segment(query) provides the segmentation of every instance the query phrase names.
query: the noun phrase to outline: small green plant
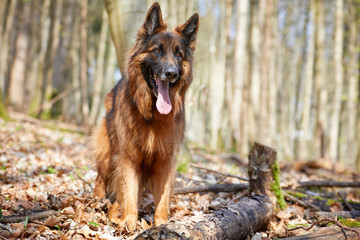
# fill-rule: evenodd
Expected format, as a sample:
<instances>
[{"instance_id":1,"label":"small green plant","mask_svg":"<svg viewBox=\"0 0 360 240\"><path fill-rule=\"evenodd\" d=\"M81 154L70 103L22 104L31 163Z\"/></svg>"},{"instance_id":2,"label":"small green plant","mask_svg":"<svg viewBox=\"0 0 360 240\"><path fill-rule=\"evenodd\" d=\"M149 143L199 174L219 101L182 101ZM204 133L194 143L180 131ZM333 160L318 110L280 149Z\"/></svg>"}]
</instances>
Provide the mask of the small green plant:
<instances>
[{"instance_id":1,"label":"small green plant","mask_svg":"<svg viewBox=\"0 0 360 240\"><path fill-rule=\"evenodd\" d=\"M27 215L26 218L24 222L24 230L26 230L27 229L28 221L29 220Z\"/></svg>"},{"instance_id":2,"label":"small green plant","mask_svg":"<svg viewBox=\"0 0 360 240\"><path fill-rule=\"evenodd\" d=\"M91 225L96 226L100 225L99 224L95 222L89 221L88 223Z\"/></svg>"},{"instance_id":3,"label":"small green plant","mask_svg":"<svg viewBox=\"0 0 360 240\"><path fill-rule=\"evenodd\" d=\"M19 125L17 126L16 127L16 131L19 131L23 128L21 127L23 126Z\"/></svg>"},{"instance_id":4,"label":"small green plant","mask_svg":"<svg viewBox=\"0 0 360 240\"><path fill-rule=\"evenodd\" d=\"M59 172L57 170L51 167L48 167L47 172L50 174L56 174Z\"/></svg>"}]
</instances>

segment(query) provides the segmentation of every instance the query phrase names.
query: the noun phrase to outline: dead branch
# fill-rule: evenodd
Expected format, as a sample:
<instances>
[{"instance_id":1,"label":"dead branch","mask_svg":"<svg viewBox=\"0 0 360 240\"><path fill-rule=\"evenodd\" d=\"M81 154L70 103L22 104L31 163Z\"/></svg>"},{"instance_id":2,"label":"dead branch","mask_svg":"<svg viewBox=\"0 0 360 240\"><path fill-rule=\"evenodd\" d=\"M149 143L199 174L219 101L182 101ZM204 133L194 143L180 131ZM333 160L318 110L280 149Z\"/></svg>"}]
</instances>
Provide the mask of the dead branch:
<instances>
[{"instance_id":1,"label":"dead branch","mask_svg":"<svg viewBox=\"0 0 360 240\"><path fill-rule=\"evenodd\" d=\"M155 228L148 229L137 236L136 240L147 239L228 239L244 239L250 234L254 233L266 224L271 218L273 210L273 205L266 196L252 196L243 198L237 203L231 204L216 211L211 214L209 214L191 217L188 221L173 222L167 223Z\"/></svg>"},{"instance_id":2,"label":"dead branch","mask_svg":"<svg viewBox=\"0 0 360 240\"><path fill-rule=\"evenodd\" d=\"M351 211L354 211L354 209L349 203L346 198L346 197L343 193L339 191L338 194L341 199L344 203L347 208Z\"/></svg>"},{"instance_id":3,"label":"dead branch","mask_svg":"<svg viewBox=\"0 0 360 240\"><path fill-rule=\"evenodd\" d=\"M317 217L319 219L334 219L337 217L347 218L351 218L355 219L359 217L360 217L360 211L342 211L340 212L315 212L315 217Z\"/></svg>"},{"instance_id":4,"label":"dead branch","mask_svg":"<svg viewBox=\"0 0 360 240\"><path fill-rule=\"evenodd\" d=\"M315 180L313 181L300 181L298 182L299 186L297 187L304 187L308 188L313 187L342 187L340 188L348 187L359 188L360 186L360 182L344 182L334 181L328 180L330 181L324 180Z\"/></svg>"},{"instance_id":5,"label":"dead branch","mask_svg":"<svg viewBox=\"0 0 360 240\"><path fill-rule=\"evenodd\" d=\"M313 204L309 202L305 202L289 194L284 191L283 192L285 198L298 204L303 207L307 208L311 208L316 210L320 210L319 207L318 207Z\"/></svg>"},{"instance_id":6,"label":"dead branch","mask_svg":"<svg viewBox=\"0 0 360 240\"><path fill-rule=\"evenodd\" d=\"M285 227L286 229L286 231L293 231L298 229L302 229L306 231L308 231L312 229L315 225L322 223L331 223L335 224L341 228L341 229L353 232L357 234L359 240L360 240L360 234L356 229L350 228L346 226L345 226L339 222L335 220L329 219L320 219L311 224L308 228L306 228L302 226L297 227L289 229Z\"/></svg>"},{"instance_id":7,"label":"dead branch","mask_svg":"<svg viewBox=\"0 0 360 240\"><path fill-rule=\"evenodd\" d=\"M242 184L227 184L211 185L199 186L195 187L181 188L175 188L173 192L173 194L185 194L192 193L211 192L217 193L222 192L236 192L250 188L248 183L244 183Z\"/></svg>"},{"instance_id":8,"label":"dead branch","mask_svg":"<svg viewBox=\"0 0 360 240\"><path fill-rule=\"evenodd\" d=\"M192 167L207 171L209 172L213 172L213 173L227 177L237 178L238 179L246 181L250 181L248 179L243 177L227 173L211 169L204 167L194 164L190 164L191 167L192 165Z\"/></svg>"},{"instance_id":9,"label":"dead branch","mask_svg":"<svg viewBox=\"0 0 360 240\"><path fill-rule=\"evenodd\" d=\"M59 215L59 212L58 212L54 210L46 210L48 211L44 211L30 214L31 215L18 215L2 216L0 219L0 223L10 223L26 221L27 216L29 221L37 219L47 218L47 217L55 215Z\"/></svg>"}]
</instances>

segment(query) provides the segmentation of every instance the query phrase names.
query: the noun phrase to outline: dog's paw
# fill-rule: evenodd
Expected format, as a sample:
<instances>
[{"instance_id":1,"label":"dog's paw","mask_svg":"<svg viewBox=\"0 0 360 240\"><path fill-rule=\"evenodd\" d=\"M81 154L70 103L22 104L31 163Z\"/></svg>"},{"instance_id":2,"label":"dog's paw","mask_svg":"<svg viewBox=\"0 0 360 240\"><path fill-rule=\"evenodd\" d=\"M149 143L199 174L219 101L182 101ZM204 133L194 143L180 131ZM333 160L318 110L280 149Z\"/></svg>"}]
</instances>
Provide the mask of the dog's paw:
<instances>
[{"instance_id":1,"label":"dog's paw","mask_svg":"<svg viewBox=\"0 0 360 240\"><path fill-rule=\"evenodd\" d=\"M133 232L136 230L137 224L137 216L133 215L127 215L125 218L121 217L122 218L112 219L111 220L111 221L117 224L119 228L125 230L129 232Z\"/></svg>"},{"instance_id":2,"label":"dog's paw","mask_svg":"<svg viewBox=\"0 0 360 240\"><path fill-rule=\"evenodd\" d=\"M155 223L155 226L158 226L167 222L167 217L156 217L155 215L154 219Z\"/></svg>"}]
</instances>

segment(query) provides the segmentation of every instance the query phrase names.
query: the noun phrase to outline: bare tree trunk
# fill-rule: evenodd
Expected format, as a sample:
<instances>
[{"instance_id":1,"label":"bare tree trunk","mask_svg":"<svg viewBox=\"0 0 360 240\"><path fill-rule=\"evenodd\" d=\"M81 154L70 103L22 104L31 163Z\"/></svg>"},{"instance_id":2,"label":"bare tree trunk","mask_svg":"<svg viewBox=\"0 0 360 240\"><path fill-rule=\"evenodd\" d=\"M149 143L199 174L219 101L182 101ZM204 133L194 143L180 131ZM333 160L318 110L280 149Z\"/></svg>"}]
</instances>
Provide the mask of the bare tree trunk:
<instances>
[{"instance_id":1,"label":"bare tree trunk","mask_svg":"<svg viewBox=\"0 0 360 240\"><path fill-rule=\"evenodd\" d=\"M80 34L80 39L81 43L80 50L80 71L81 93L82 107L83 123L87 129L88 125L88 120L89 110L88 95L87 72L87 18L88 0L82 0L81 3L81 7Z\"/></svg>"},{"instance_id":2,"label":"bare tree trunk","mask_svg":"<svg viewBox=\"0 0 360 240\"><path fill-rule=\"evenodd\" d=\"M359 77L358 70L358 65L359 59L357 56L356 45L357 47L359 42L357 38L358 30L356 25L356 21L355 4L351 1L348 2L349 6L348 8L349 10L349 34L348 38L349 38L348 50L349 58L347 66L348 70L347 71L348 86L347 91L348 96L347 99L347 106L346 104L347 116L346 131L347 137L346 154L343 158L349 160L344 163L348 166L355 167L355 161L356 155L358 150L356 144L356 134L358 131L356 124L357 115L359 114L357 107L357 99L359 86L358 81Z\"/></svg>"},{"instance_id":3,"label":"bare tree trunk","mask_svg":"<svg viewBox=\"0 0 360 240\"><path fill-rule=\"evenodd\" d=\"M304 160L308 157L307 144L309 138L310 140L310 132L309 128L310 118L311 97L313 77L314 52L315 43L314 42L314 2L310 0L309 13L309 20L307 24L307 50L305 70L304 89L302 96L299 100L303 103L302 114L300 126L300 131L301 133L299 137L299 145L296 158L300 160Z\"/></svg>"},{"instance_id":4,"label":"bare tree trunk","mask_svg":"<svg viewBox=\"0 0 360 240\"><path fill-rule=\"evenodd\" d=\"M211 52L210 63L210 90L209 103L211 107L209 108L210 114L210 147L213 149L217 149L221 140L221 121L223 120L225 99L225 75L226 53L227 45L226 38L228 33L224 32L227 28L221 28L214 24L212 25L216 27L215 33L211 37L210 54ZM220 3L221 13L220 25L224 27L226 20L227 16L225 14L224 2ZM217 37L221 38L217 42Z\"/></svg>"},{"instance_id":5,"label":"bare tree trunk","mask_svg":"<svg viewBox=\"0 0 360 240\"><path fill-rule=\"evenodd\" d=\"M99 47L97 59L96 64L96 69L94 79L94 84L92 98L92 105L90 115L90 124L92 125L96 125L96 120L98 119L98 115L100 107L100 103L101 95L102 84L104 80L104 68L105 52L107 40L108 32L108 20L106 11L104 10L103 12L102 23L99 41Z\"/></svg>"},{"instance_id":6,"label":"bare tree trunk","mask_svg":"<svg viewBox=\"0 0 360 240\"><path fill-rule=\"evenodd\" d=\"M44 61L43 78L41 91L40 106L44 106L49 99L52 92L52 79L53 71L52 64L55 56L59 41L60 23L60 19L63 5L62 0L57 1L50 1L50 14L51 22L49 27L50 31L47 46L46 53ZM40 107L37 116L40 117L43 112L43 107Z\"/></svg>"},{"instance_id":7,"label":"bare tree trunk","mask_svg":"<svg viewBox=\"0 0 360 240\"><path fill-rule=\"evenodd\" d=\"M320 149L319 156L323 158L327 158L326 154L327 152L325 144L325 136L326 132L325 128L327 116L327 93L325 81L326 77L326 68L324 52L325 37L324 14L324 0L315 0L315 6L316 10L315 12L316 16L315 17L316 33L315 37L316 45L315 73L316 95L317 100L316 111L316 118L315 141L315 149Z\"/></svg>"},{"instance_id":8,"label":"bare tree trunk","mask_svg":"<svg viewBox=\"0 0 360 240\"><path fill-rule=\"evenodd\" d=\"M238 1L236 10L237 14L237 20L236 35L235 46L233 78L232 92L232 102L230 106L230 113L231 127L233 131L233 138L236 143L238 151L242 150L242 146L248 142L241 142L245 138L240 136L247 134L247 132L241 132L241 111L243 103L243 89L246 78L247 61L246 60L246 44L248 28L249 2L248 0L244 1ZM247 154L245 152L241 152L241 154ZM247 129L244 126L243 130Z\"/></svg>"},{"instance_id":9,"label":"bare tree trunk","mask_svg":"<svg viewBox=\"0 0 360 240\"><path fill-rule=\"evenodd\" d=\"M254 129L259 129L260 99L260 88L261 84L260 73L260 63L261 55L260 46L262 39L261 31L263 22L262 19L263 11L260 7L259 0L252 0L251 3L251 63L251 103L254 115L254 119L256 123L256 128ZM254 136L258 136L258 130L254 132ZM253 140L256 140L257 137Z\"/></svg>"},{"instance_id":10,"label":"bare tree trunk","mask_svg":"<svg viewBox=\"0 0 360 240\"><path fill-rule=\"evenodd\" d=\"M147 9L147 5L141 0L125 1L127 0L104 0L105 7L109 17L109 21L112 39L116 48L118 63L122 74L124 74L127 57L127 52L130 46L134 43L136 34L142 23L144 19L144 15Z\"/></svg>"},{"instance_id":11,"label":"bare tree trunk","mask_svg":"<svg viewBox=\"0 0 360 240\"><path fill-rule=\"evenodd\" d=\"M0 27L2 30L0 37L1 39L1 49L0 49L2 54L0 54L0 89L1 91L5 91L5 79L8 72L8 63L9 41L9 34L13 25L14 15L17 3L17 0L10 0L12 1L7 1L7 10L4 15L2 15L4 18L4 25L1 25ZM3 98L5 94L4 93L2 97ZM1 102L3 99L0 99ZM1 1L4 2L6 1Z\"/></svg>"},{"instance_id":12,"label":"bare tree trunk","mask_svg":"<svg viewBox=\"0 0 360 240\"><path fill-rule=\"evenodd\" d=\"M21 21L18 22L16 42L15 45L15 55L10 71L10 75L8 91L8 98L10 106L13 110L18 111L24 111L23 104L24 100L25 90L24 86L26 77L26 64L27 54L29 42L28 38L29 30L29 23L28 19L30 14L30 2L19 2L17 11L20 16L21 12Z\"/></svg>"},{"instance_id":13,"label":"bare tree trunk","mask_svg":"<svg viewBox=\"0 0 360 240\"><path fill-rule=\"evenodd\" d=\"M114 79L114 74L115 68L117 64L116 51L110 38L107 38L106 44L110 50L109 51L108 50L109 54L106 64L105 74L105 78L102 84L103 84L101 94L101 99L100 103L104 103L103 102L104 100L106 95L113 87L115 82L121 79ZM97 117L97 122L98 122L104 117L106 112L104 106L100 104L99 109L99 113Z\"/></svg>"},{"instance_id":14,"label":"bare tree trunk","mask_svg":"<svg viewBox=\"0 0 360 240\"><path fill-rule=\"evenodd\" d=\"M332 110L330 122L330 128L329 151L329 156L333 163L338 161L339 126L340 124L341 100L342 91L343 87L343 71L342 67L343 43L343 0L336 0L335 26L334 55L335 86L334 91L334 96L332 106Z\"/></svg>"},{"instance_id":15,"label":"bare tree trunk","mask_svg":"<svg viewBox=\"0 0 360 240\"><path fill-rule=\"evenodd\" d=\"M264 26L263 49L263 53L261 61L261 74L260 97L260 101L259 124L259 131L257 135L260 137L259 141L263 142L263 143L268 145L272 145L271 140L269 133L269 128L268 121L269 113L268 108L269 94L268 90L270 85L270 79L269 79L271 64L271 55L273 50L272 47L272 31L274 4L273 0L267 0L265 7L265 19ZM260 1L260 6L264 4L265 1Z\"/></svg>"}]
</instances>

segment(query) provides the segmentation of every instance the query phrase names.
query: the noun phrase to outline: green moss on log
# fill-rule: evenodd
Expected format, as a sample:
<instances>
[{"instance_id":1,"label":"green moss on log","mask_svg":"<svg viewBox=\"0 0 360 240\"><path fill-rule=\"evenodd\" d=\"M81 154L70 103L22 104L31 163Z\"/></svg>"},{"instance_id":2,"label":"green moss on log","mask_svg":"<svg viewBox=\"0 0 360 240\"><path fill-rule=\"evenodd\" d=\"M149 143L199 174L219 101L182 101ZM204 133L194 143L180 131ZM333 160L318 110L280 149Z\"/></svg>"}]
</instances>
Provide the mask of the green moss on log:
<instances>
[{"instance_id":1,"label":"green moss on log","mask_svg":"<svg viewBox=\"0 0 360 240\"><path fill-rule=\"evenodd\" d=\"M282 190L280 184L280 169L276 161L275 162L271 167L272 172L274 181L270 186L272 193L273 191L276 197L278 206L283 210L284 209L287 207Z\"/></svg>"}]
</instances>

